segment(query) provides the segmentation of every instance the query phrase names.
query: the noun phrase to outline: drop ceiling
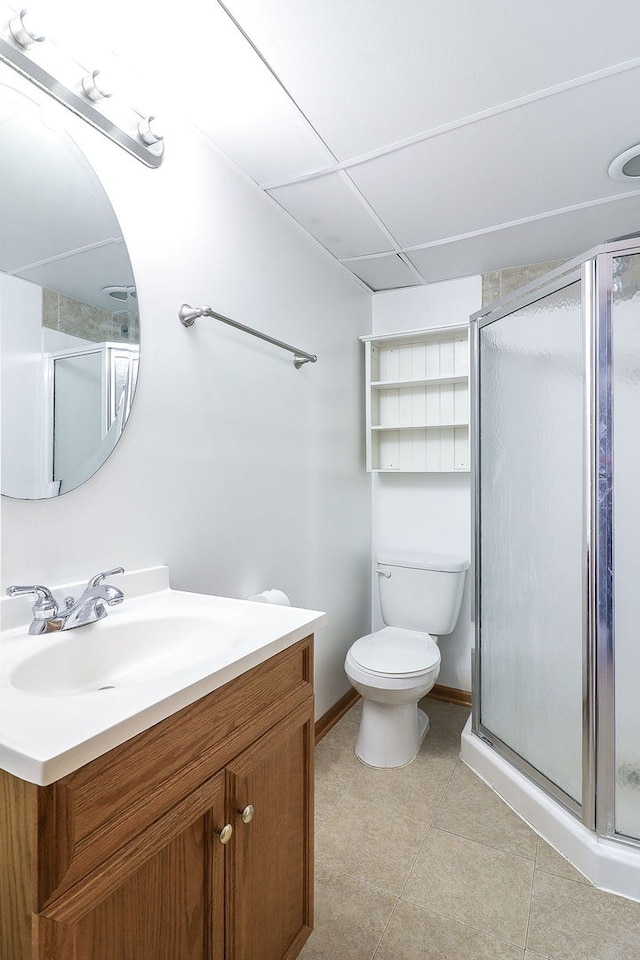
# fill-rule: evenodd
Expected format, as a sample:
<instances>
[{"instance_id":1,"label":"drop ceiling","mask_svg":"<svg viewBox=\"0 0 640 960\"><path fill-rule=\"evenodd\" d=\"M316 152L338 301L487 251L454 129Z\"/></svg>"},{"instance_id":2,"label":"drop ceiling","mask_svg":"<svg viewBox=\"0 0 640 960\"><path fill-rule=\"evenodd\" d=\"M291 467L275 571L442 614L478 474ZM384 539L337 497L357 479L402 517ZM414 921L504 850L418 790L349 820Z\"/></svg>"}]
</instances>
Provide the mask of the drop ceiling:
<instances>
[{"instance_id":1,"label":"drop ceiling","mask_svg":"<svg viewBox=\"0 0 640 960\"><path fill-rule=\"evenodd\" d=\"M92 24L109 39L116 54L143 74L150 87L171 95L203 133L352 274L373 291L410 286L522 264L574 256L603 240L640 230L640 183L617 183L606 174L612 158L640 141L640 4L633 0L485 0L224 0L193 0L185 13L143 0L112 0L107 11L92 10ZM51 6L73 7L73 0L54 0Z\"/></svg>"}]
</instances>

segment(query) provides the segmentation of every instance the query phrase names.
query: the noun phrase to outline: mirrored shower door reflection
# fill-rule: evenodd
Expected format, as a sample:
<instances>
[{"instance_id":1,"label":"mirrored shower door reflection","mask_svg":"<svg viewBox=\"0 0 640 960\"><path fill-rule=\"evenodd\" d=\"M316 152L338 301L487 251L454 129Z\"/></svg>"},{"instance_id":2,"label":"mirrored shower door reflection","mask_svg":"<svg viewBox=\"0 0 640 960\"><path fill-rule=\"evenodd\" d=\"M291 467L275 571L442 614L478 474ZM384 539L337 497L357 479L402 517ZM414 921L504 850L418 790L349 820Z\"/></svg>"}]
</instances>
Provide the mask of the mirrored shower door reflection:
<instances>
[{"instance_id":1,"label":"mirrored shower door reflection","mask_svg":"<svg viewBox=\"0 0 640 960\"><path fill-rule=\"evenodd\" d=\"M586 636L583 525L583 469L584 403L581 283L579 272L562 279L563 285L508 313L493 313L478 321L476 349L476 499L478 658L476 730L577 814L582 803L583 751L583 673Z\"/></svg>"}]
</instances>

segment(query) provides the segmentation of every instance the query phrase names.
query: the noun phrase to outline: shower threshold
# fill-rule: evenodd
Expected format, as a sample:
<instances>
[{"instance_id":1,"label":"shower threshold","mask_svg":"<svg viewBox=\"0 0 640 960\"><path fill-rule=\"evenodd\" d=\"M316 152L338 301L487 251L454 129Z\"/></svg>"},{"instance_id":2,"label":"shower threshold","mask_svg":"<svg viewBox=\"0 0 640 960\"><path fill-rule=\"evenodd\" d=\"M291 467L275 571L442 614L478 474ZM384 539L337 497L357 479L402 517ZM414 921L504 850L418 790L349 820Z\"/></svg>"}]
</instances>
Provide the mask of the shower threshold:
<instances>
[{"instance_id":1,"label":"shower threshold","mask_svg":"<svg viewBox=\"0 0 640 960\"><path fill-rule=\"evenodd\" d=\"M462 734L461 743L461 760L512 808L514 812L528 824L592 883L599 889L640 902L640 847L600 837L586 827L544 791L499 756L492 746L472 732L470 718Z\"/></svg>"}]
</instances>

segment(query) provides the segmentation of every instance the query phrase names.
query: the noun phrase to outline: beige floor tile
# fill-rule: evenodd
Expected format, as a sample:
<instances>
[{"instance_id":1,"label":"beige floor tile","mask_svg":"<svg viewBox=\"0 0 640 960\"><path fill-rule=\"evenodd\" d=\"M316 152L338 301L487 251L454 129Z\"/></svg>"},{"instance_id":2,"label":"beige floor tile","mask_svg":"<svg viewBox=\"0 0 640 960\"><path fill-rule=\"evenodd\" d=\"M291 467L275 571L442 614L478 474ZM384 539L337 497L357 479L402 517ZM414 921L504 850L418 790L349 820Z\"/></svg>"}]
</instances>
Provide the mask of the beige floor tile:
<instances>
[{"instance_id":1,"label":"beige floor tile","mask_svg":"<svg viewBox=\"0 0 640 960\"><path fill-rule=\"evenodd\" d=\"M527 946L530 950L558 960L629 960L640 956L640 904L601 891L582 883L536 871Z\"/></svg>"},{"instance_id":2,"label":"beige floor tile","mask_svg":"<svg viewBox=\"0 0 640 960\"><path fill-rule=\"evenodd\" d=\"M400 816L368 802L344 796L335 806L317 831L316 838L316 857L323 863L347 875L370 883L392 894L399 895L412 867L418 850L429 828L424 824Z\"/></svg>"},{"instance_id":3,"label":"beige floor tile","mask_svg":"<svg viewBox=\"0 0 640 960\"><path fill-rule=\"evenodd\" d=\"M548 960L543 955L537 954L532 952L526 949L524 955L524 960Z\"/></svg>"},{"instance_id":4,"label":"beige floor tile","mask_svg":"<svg viewBox=\"0 0 640 960\"><path fill-rule=\"evenodd\" d=\"M336 872L322 863L316 863L315 906L315 929L299 956L301 960L370 960L382 935L396 903L396 898L367 884Z\"/></svg>"},{"instance_id":5,"label":"beige floor tile","mask_svg":"<svg viewBox=\"0 0 640 960\"><path fill-rule=\"evenodd\" d=\"M445 757L457 760L460 753L460 737L470 712L468 708L439 701L426 697L419 703L419 707L427 713L432 723L422 746L421 753L432 756Z\"/></svg>"},{"instance_id":6,"label":"beige floor tile","mask_svg":"<svg viewBox=\"0 0 640 960\"><path fill-rule=\"evenodd\" d=\"M343 796L347 788L344 783L336 782L331 782L328 778L316 779L315 796L315 826L316 830L319 828L340 798Z\"/></svg>"},{"instance_id":7,"label":"beige floor tile","mask_svg":"<svg viewBox=\"0 0 640 960\"><path fill-rule=\"evenodd\" d=\"M539 836L536 859L536 869L558 876L584 883L590 885L590 881L584 876L566 859L540 837Z\"/></svg>"},{"instance_id":8,"label":"beige floor tile","mask_svg":"<svg viewBox=\"0 0 640 960\"><path fill-rule=\"evenodd\" d=\"M352 782L347 792L347 796L354 799L369 801L387 809L390 814L397 814L429 824L432 819L449 781L455 765L451 759L419 755L412 763L402 767L385 769L368 767L363 765L359 774Z\"/></svg>"},{"instance_id":9,"label":"beige floor tile","mask_svg":"<svg viewBox=\"0 0 640 960\"><path fill-rule=\"evenodd\" d=\"M455 921L401 900L386 931L374 960L522 960L522 948L486 935L473 927Z\"/></svg>"},{"instance_id":10,"label":"beige floor tile","mask_svg":"<svg viewBox=\"0 0 640 960\"><path fill-rule=\"evenodd\" d=\"M347 788L354 777L359 774L362 766L355 754L354 748L356 735L351 727L339 724L322 739L316 748L315 761L316 783L320 783L337 788L341 785L343 790Z\"/></svg>"},{"instance_id":11,"label":"beige floor tile","mask_svg":"<svg viewBox=\"0 0 640 960\"><path fill-rule=\"evenodd\" d=\"M345 737L349 737L352 731L357 731L361 717L363 702L360 698L329 732L328 736L339 739Z\"/></svg>"},{"instance_id":12,"label":"beige floor tile","mask_svg":"<svg viewBox=\"0 0 640 960\"><path fill-rule=\"evenodd\" d=\"M490 845L509 853L535 861L538 838L534 831L511 810L508 805L459 760L433 822L433 826L465 838Z\"/></svg>"},{"instance_id":13,"label":"beige floor tile","mask_svg":"<svg viewBox=\"0 0 640 960\"><path fill-rule=\"evenodd\" d=\"M402 894L402 898L448 917L474 926L486 934L524 948L529 910L534 863L491 847L432 828L429 833Z\"/></svg>"},{"instance_id":14,"label":"beige floor tile","mask_svg":"<svg viewBox=\"0 0 640 960\"><path fill-rule=\"evenodd\" d=\"M361 711L360 701L339 721L320 742L316 748L315 757L315 774L316 796L315 818L316 830L320 826L337 801L341 798L355 777L361 773L362 765L355 755L354 748Z\"/></svg>"}]
</instances>

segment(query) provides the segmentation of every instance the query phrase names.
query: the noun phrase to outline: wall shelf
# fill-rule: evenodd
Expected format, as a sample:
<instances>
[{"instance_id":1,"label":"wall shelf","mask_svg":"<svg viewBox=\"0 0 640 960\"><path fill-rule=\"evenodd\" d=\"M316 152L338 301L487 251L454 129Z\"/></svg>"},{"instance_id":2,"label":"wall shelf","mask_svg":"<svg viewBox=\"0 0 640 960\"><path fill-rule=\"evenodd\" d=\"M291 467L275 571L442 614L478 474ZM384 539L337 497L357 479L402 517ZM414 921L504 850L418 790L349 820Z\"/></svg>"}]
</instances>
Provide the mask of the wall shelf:
<instances>
[{"instance_id":1,"label":"wall shelf","mask_svg":"<svg viewBox=\"0 0 640 960\"><path fill-rule=\"evenodd\" d=\"M456 326L433 328L389 335L362 337L366 352L366 406L367 470L377 472L469 472L469 400L468 377L469 365L468 324Z\"/></svg>"},{"instance_id":2,"label":"wall shelf","mask_svg":"<svg viewBox=\"0 0 640 960\"><path fill-rule=\"evenodd\" d=\"M467 375L463 376L431 377L419 379L407 379L376 381L372 381L370 385L372 389L391 389L402 386L403 387L416 386L414 387L452 383L466 383L468 379Z\"/></svg>"},{"instance_id":3,"label":"wall shelf","mask_svg":"<svg viewBox=\"0 0 640 960\"><path fill-rule=\"evenodd\" d=\"M371 431L386 431L409 430L436 430L446 428L463 426L464 427L468 426L468 423L453 422L449 423L444 422L425 424L401 424L379 425L371 425Z\"/></svg>"}]
</instances>

